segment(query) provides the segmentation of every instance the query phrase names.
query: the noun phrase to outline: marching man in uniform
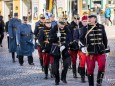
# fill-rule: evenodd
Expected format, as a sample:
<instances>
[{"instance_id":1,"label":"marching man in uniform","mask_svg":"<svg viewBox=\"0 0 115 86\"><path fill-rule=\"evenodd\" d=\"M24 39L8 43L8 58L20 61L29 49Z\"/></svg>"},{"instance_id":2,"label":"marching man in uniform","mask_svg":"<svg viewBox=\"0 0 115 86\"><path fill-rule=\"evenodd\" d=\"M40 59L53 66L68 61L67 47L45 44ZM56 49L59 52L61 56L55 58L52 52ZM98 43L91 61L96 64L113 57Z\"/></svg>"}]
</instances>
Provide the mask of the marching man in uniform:
<instances>
[{"instance_id":1,"label":"marching man in uniform","mask_svg":"<svg viewBox=\"0 0 115 86\"><path fill-rule=\"evenodd\" d=\"M84 84L85 80L85 68L86 58L86 54L84 53L80 50L80 45L79 48L78 53L80 62L79 65L79 71L81 72L79 72L81 76L81 80ZM75 30L74 33L73 37L75 41L77 41L79 45L79 39L81 34L81 32L80 34L81 29L85 27L86 25L87 27L88 21L88 16L84 16L80 19L82 20L82 24L83 26L82 27Z\"/></svg>"},{"instance_id":2,"label":"marching man in uniform","mask_svg":"<svg viewBox=\"0 0 115 86\"><path fill-rule=\"evenodd\" d=\"M32 52L34 51L33 39L33 35L31 25L27 24L27 17L25 16L23 17L24 23L19 26L17 30L16 38L17 44L17 53L19 57L17 58L19 58L19 62L21 66L22 66L24 62L23 58L24 56L28 56L28 61L29 65L34 65L33 60Z\"/></svg>"},{"instance_id":3,"label":"marching man in uniform","mask_svg":"<svg viewBox=\"0 0 115 86\"><path fill-rule=\"evenodd\" d=\"M54 69L53 67L55 78L55 84L58 85L59 85L60 80L59 67L60 59L62 59L61 63L63 60L63 67L61 75L61 80L63 83L67 83L66 79L66 75L68 70L68 68L70 64L70 56L68 52L68 46L71 40L70 35L70 31L66 26L65 28L66 23L65 25L65 20L63 19L59 19L59 21L58 25L54 27L55 28L51 30L49 37L50 37L50 41L52 44L50 55L51 54L53 55L54 63L53 65Z\"/></svg>"},{"instance_id":4,"label":"marching man in uniform","mask_svg":"<svg viewBox=\"0 0 115 86\"><path fill-rule=\"evenodd\" d=\"M45 21L45 25L43 29L40 29L39 34L39 41L41 48L41 50L43 54L43 64L44 68L45 78L43 79L48 79L48 70L50 62L51 62L51 65L52 63L51 60L52 62L52 58L50 54L51 44L49 41L49 34L52 27L51 28L51 23L50 19L46 19Z\"/></svg>"},{"instance_id":5,"label":"marching man in uniform","mask_svg":"<svg viewBox=\"0 0 115 86\"><path fill-rule=\"evenodd\" d=\"M43 70L43 56L41 51L41 47L40 46L38 36L39 38L39 33L40 29L43 29L44 28L45 16L42 14L40 14L40 19L37 23L36 21L34 33L35 37L35 42L37 43L36 47L37 47L40 61L40 64L42 68L42 72Z\"/></svg>"},{"instance_id":6,"label":"marching man in uniform","mask_svg":"<svg viewBox=\"0 0 115 86\"><path fill-rule=\"evenodd\" d=\"M73 77L73 78L77 78L77 70L76 65L77 55L79 47L78 44L78 40L74 40L73 36L74 38L74 32L79 29L80 26L81 28L82 24L80 21L80 17L78 15L74 15L73 20L73 22L72 20L70 27L71 25L70 29L72 38L72 42L70 44L70 48L69 52L71 56L72 65ZM77 34L76 32L76 37L77 35L76 39L79 39L79 30Z\"/></svg>"},{"instance_id":7,"label":"marching man in uniform","mask_svg":"<svg viewBox=\"0 0 115 86\"><path fill-rule=\"evenodd\" d=\"M102 81L104 76L105 68L106 58L105 53L106 53L105 51L107 47L107 38L104 26L98 23L97 24L97 19L96 15L90 15L89 18L89 22L90 22L86 27L82 28L81 33L80 39L81 43L85 46L82 47L82 51L85 52L86 52L86 57L87 55L86 60L87 66L88 76L89 86L94 86L94 73L95 64L96 60L98 64L98 69L97 82L97 86L102 86Z\"/></svg>"},{"instance_id":8,"label":"marching man in uniform","mask_svg":"<svg viewBox=\"0 0 115 86\"><path fill-rule=\"evenodd\" d=\"M9 22L8 27L9 41L9 52L13 53L12 54L12 59L14 63L15 61L15 53L17 50L16 37L16 32L19 25L21 25L21 21L22 20L18 19L18 13L14 13L14 18L10 19Z\"/></svg>"}]
</instances>

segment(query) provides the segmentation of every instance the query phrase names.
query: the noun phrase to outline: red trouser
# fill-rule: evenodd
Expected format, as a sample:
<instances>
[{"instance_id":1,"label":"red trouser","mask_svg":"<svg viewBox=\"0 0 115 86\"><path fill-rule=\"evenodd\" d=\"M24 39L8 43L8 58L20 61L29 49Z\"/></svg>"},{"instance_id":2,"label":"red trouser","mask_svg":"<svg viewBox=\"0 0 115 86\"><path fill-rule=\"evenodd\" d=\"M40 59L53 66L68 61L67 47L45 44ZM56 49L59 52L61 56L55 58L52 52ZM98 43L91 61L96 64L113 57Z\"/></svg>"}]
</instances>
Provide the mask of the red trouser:
<instances>
[{"instance_id":1,"label":"red trouser","mask_svg":"<svg viewBox=\"0 0 115 86\"><path fill-rule=\"evenodd\" d=\"M86 54L80 51L78 51L79 58L80 62L80 67L85 68L86 58Z\"/></svg>"},{"instance_id":2,"label":"red trouser","mask_svg":"<svg viewBox=\"0 0 115 86\"><path fill-rule=\"evenodd\" d=\"M37 46L38 50L38 52L40 59L43 59L43 53L41 52L41 48L38 44L38 48Z\"/></svg>"},{"instance_id":3,"label":"red trouser","mask_svg":"<svg viewBox=\"0 0 115 86\"><path fill-rule=\"evenodd\" d=\"M70 55L71 57L72 65L76 64L77 56L77 51L69 50Z\"/></svg>"},{"instance_id":4,"label":"red trouser","mask_svg":"<svg viewBox=\"0 0 115 86\"><path fill-rule=\"evenodd\" d=\"M105 71L105 67L106 59L105 54L101 54L103 55L93 55L93 56L92 58L89 54L86 59L87 66L88 74L93 74L94 72L95 64L96 60L98 64L98 71L104 72Z\"/></svg>"},{"instance_id":5,"label":"red trouser","mask_svg":"<svg viewBox=\"0 0 115 86\"><path fill-rule=\"evenodd\" d=\"M48 65L53 63L53 57L47 53L43 53L43 62L44 66L48 66Z\"/></svg>"}]
</instances>

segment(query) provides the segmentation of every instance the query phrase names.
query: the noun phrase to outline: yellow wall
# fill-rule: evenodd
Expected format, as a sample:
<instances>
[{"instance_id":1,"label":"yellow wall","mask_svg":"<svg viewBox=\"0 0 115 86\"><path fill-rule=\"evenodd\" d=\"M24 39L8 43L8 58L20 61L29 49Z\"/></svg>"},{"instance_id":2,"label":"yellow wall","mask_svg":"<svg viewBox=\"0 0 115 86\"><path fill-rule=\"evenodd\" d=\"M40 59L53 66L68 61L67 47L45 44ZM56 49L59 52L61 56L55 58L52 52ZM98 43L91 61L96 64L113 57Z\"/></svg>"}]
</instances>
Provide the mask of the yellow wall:
<instances>
[{"instance_id":1,"label":"yellow wall","mask_svg":"<svg viewBox=\"0 0 115 86\"><path fill-rule=\"evenodd\" d=\"M79 3L79 8L78 6L79 11L79 15L82 16L82 0L80 0Z\"/></svg>"},{"instance_id":2,"label":"yellow wall","mask_svg":"<svg viewBox=\"0 0 115 86\"><path fill-rule=\"evenodd\" d=\"M19 16L20 19L20 0L14 0L14 7L13 5L14 9L14 13L17 12Z\"/></svg>"},{"instance_id":3,"label":"yellow wall","mask_svg":"<svg viewBox=\"0 0 115 86\"><path fill-rule=\"evenodd\" d=\"M1 15L2 13L2 0L0 0L0 7L1 5L0 9Z\"/></svg>"}]
</instances>

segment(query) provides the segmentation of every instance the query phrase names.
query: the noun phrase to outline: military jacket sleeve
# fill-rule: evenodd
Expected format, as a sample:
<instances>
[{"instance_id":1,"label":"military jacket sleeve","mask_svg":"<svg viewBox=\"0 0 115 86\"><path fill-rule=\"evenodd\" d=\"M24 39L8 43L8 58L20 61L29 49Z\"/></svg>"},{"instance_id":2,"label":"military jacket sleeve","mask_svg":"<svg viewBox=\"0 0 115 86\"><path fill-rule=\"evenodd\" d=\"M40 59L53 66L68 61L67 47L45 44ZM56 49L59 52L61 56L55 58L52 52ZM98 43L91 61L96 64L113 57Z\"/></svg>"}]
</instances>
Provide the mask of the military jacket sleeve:
<instances>
[{"instance_id":1,"label":"military jacket sleeve","mask_svg":"<svg viewBox=\"0 0 115 86\"><path fill-rule=\"evenodd\" d=\"M12 20L10 20L8 25L8 29L9 37L13 37L12 25Z\"/></svg>"},{"instance_id":2,"label":"military jacket sleeve","mask_svg":"<svg viewBox=\"0 0 115 86\"><path fill-rule=\"evenodd\" d=\"M5 27L5 31L8 32L8 25L9 21L7 21Z\"/></svg>"},{"instance_id":3,"label":"military jacket sleeve","mask_svg":"<svg viewBox=\"0 0 115 86\"><path fill-rule=\"evenodd\" d=\"M16 35L16 42L18 46L20 43L20 31L21 25L17 28Z\"/></svg>"},{"instance_id":4,"label":"military jacket sleeve","mask_svg":"<svg viewBox=\"0 0 115 86\"><path fill-rule=\"evenodd\" d=\"M74 41L72 40L73 38L73 36L69 28L71 27L65 27L67 36L66 37L66 41L67 47L70 43L70 42Z\"/></svg>"},{"instance_id":5,"label":"military jacket sleeve","mask_svg":"<svg viewBox=\"0 0 115 86\"><path fill-rule=\"evenodd\" d=\"M40 21L36 23L35 27L34 34L36 38L39 36L39 30L44 28L44 26L41 22L40 24Z\"/></svg>"},{"instance_id":6,"label":"military jacket sleeve","mask_svg":"<svg viewBox=\"0 0 115 86\"><path fill-rule=\"evenodd\" d=\"M74 32L73 39L78 42L79 38L79 29L76 29Z\"/></svg>"},{"instance_id":7,"label":"military jacket sleeve","mask_svg":"<svg viewBox=\"0 0 115 86\"><path fill-rule=\"evenodd\" d=\"M45 36L44 38L44 33L43 29L40 29L38 39L41 47L44 48L44 40Z\"/></svg>"},{"instance_id":8,"label":"military jacket sleeve","mask_svg":"<svg viewBox=\"0 0 115 86\"><path fill-rule=\"evenodd\" d=\"M58 38L56 33L57 33L58 26L57 25L52 29L51 30L49 34L49 39L51 40L48 40L52 43L58 43L56 42L60 39Z\"/></svg>"},{"instance_id":9,"label":"military jacket sleeve","mask_svg":"<svg viewBox=\"0 0 115 86\"><path fill-rule=\"evenodd\" d=\"M105 30L105 28L102 24L102 28L103 32L102 30L103 34L102 32L103 36L103 43L105 46L105 48L107 48L108 40L107 41L107 36Z\"/></svg>"},{"instance_id":10,"label":"military jacket sleeve","mask_svg":"<svg viewBox=\"0 0 115 86\"><path fill-rule=\"evenodd\" d=\"M84 45L86 45L85 34L86 36L87 30L87 26L83 27L82 27L80 31L80 35L79 38L80 42Z\"/></svg>"},{"instance_id":11,"label":"military jacket sleeve","mask_svg":"<svg viewBox=\"0 0 115 86\"><path fill-rule=\"evenodd\" d=\"M39 23L38 21L35 25L34 35L37 37L37 35L39 32L38 27Z\"/></svg>"}]
</instances>

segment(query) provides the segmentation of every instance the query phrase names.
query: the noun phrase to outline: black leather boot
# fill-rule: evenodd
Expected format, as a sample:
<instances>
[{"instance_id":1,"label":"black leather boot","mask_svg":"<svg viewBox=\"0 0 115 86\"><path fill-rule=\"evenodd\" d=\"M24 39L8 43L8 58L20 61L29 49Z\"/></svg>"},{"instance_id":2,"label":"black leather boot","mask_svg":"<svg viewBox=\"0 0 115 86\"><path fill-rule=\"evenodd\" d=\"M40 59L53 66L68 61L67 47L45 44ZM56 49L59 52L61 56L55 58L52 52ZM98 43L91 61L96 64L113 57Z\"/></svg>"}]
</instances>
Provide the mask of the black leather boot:
<instances>
[{"instance_id":1,"label":"black leather boot","mask_svg":"<svg viewBox=\"0 0 115 86\"><path fill-rule=\"evenodd\" d=\"M61 76L61 80L63 83L67 83L66 78L67 71L66 68L62 70Z\"/></svg>"},{"instance_id":2,"label":"black leather boot","mask_svg":"<svg viewBox=\"0 0 115 86\"><path fill-rule=\"evenodd\" d=\"M57 73L57 76L55 76L55 85L59 85L60 79L59 75Z\"/></svg>"},{"instance_id":3,"label":"black leather boot","mask_svg":"<svg viewBox=\"0 0 115 86\"><path fill-rule=\"evenodd\" d=\"M44 79L48 79L48 66L44 66L44 71L45 75Z\"/></svg>"},{"instance_id":4,"label":"black leather boot","mask_svg":"<svg viewBox=\"0 0 115 86\"><path fill-rule=\"evenodd\" d=\"M87 70L86 68L85 75L88 76L87 71Z\"/></svg>"},{"instance_id":5,"label":"black leather boot","mask_svg":"<svg viewBox=\"0 0 115 86\"><path fill-rule=\"evenodd\" d=\"M78 70L79 75L81 75L81 70L80 63L79 61Z\"/></svg>"},{"instance_id":6,"label":"black leather boot","mask_svg":"<svg viewBox=\"0 0 115 86\"><path fill-rule=\"evenodd\" d=\"M98 71L97 80L97 86L102 86L102 81L104 76L104 72Z\"/></svg>"},{"instance_id":7,"label":"black leather boot","mask_svg":"<svg viewBox=\"0 0 115 86\"><path fill-rule=\"evenodd\" d=\"M23 56L18 56L20 66L23 66L24 60L23 61Z\"/></svg>"},{"instance_id":8,"label":"black leather boot","mask_svg":"<svg viewBox=\"0 0 115 86\"><path fill-rule=\"evenodd\" d=\"M15 52L12 52L12 62L15 63Z\"/></svg>"},{"instance_id":9,"label":"black leather boot","mask_svg":"<svg viewBox=\"0 0 115 86\"><path fill-rule=\"evenodd\" d=\"M28 61L29 65L34 65L33 60L33 56L28 56Z\"/></svg>"},{"instance_id":10,"label":"black leather boot","mask_svg":"<svg viewBox=\"0 0 115 86\"><path fill-rule=\"evenodd\" d=\"M95 75L91 74L87 76L89 77L88 78L89 86L94 86L94 76Z\"/></svg>"},{"instance_id":11,"label":"black leather boot","mask_svg":"<svg viewBox=\"0 0 115 86\"><path fill-rule=\"evenodd\" d=\"M40 58L40 64L42 68L42 71L44 71L43 61L44 60Z\"/></svg>"},{"instance_id":12,"label":"black leather boot","mask_svg":"<svg viewBox=\"0 0 115 86\"><path fill-rule=\"evenodd\" d=\"M76 64L75 64L73 65L72 65L73 77L73 78L77 78L76 66Z\"/></svg>"},{"instance_id":13,"label":"black leather boot","mask_svg":"<svg viewBox=\"0 0 115 86\"><path fill-rule=\"evenodd\" d=\"M85 80L85 68L81 68L81 82L83 83L87 82Z\"/></svg>"}]
</instances>

